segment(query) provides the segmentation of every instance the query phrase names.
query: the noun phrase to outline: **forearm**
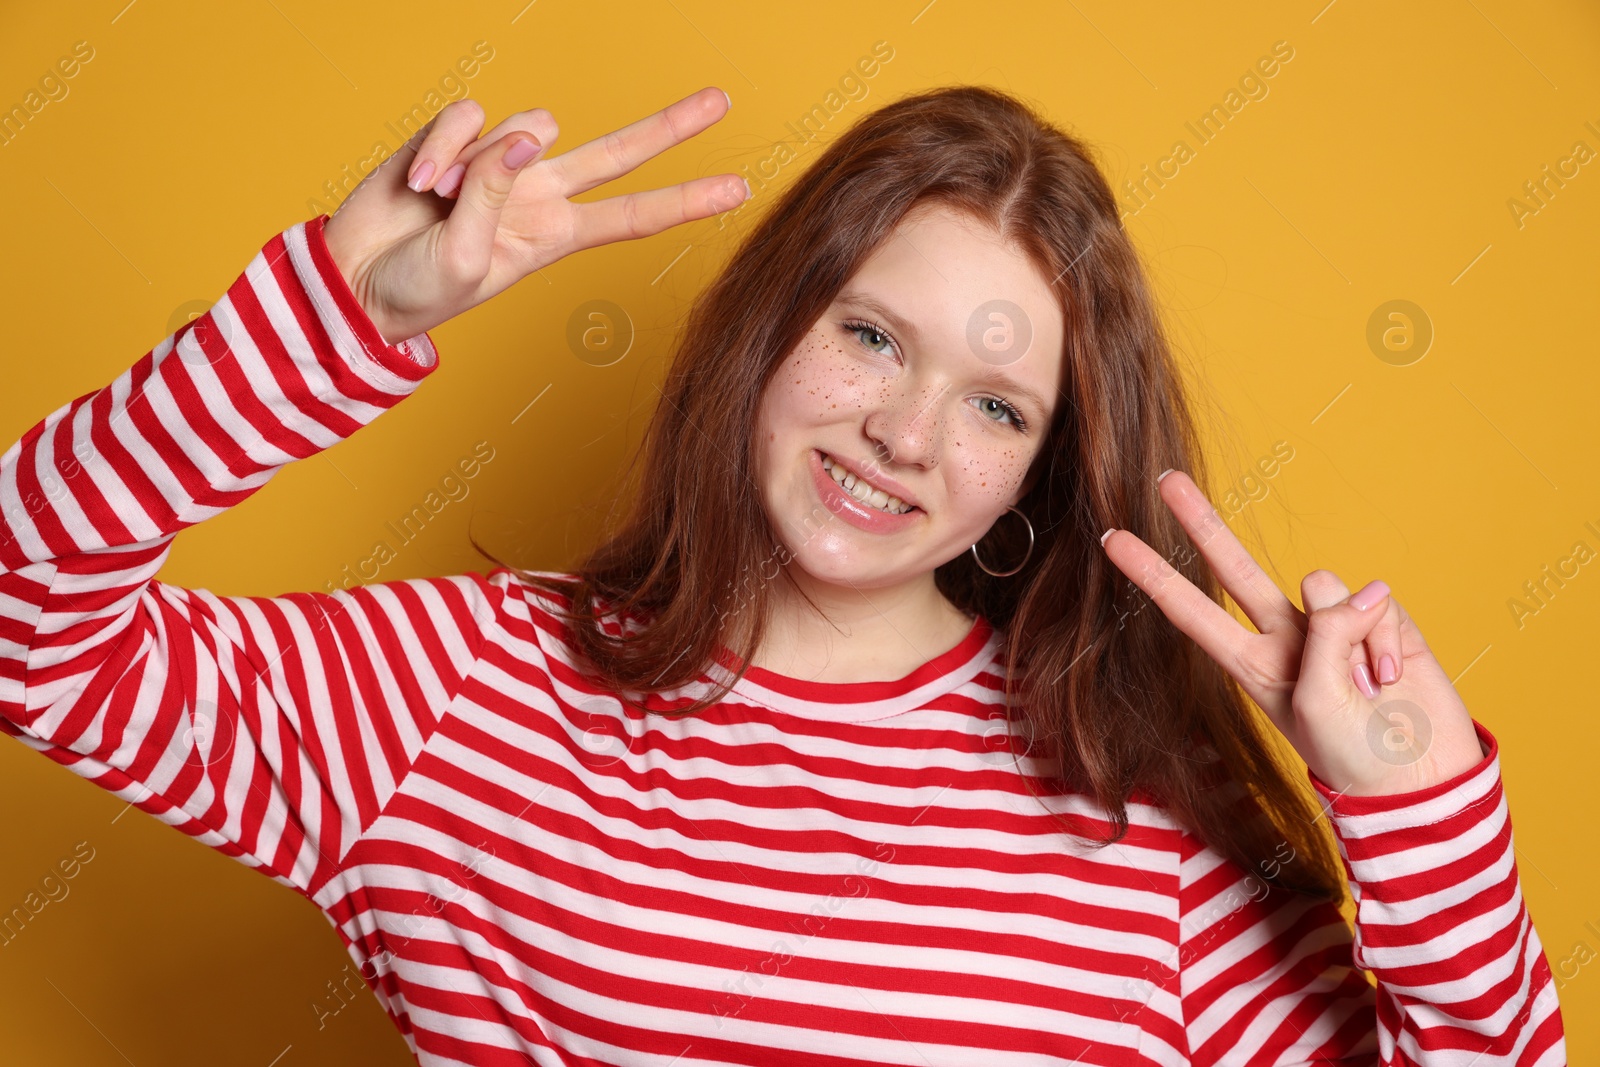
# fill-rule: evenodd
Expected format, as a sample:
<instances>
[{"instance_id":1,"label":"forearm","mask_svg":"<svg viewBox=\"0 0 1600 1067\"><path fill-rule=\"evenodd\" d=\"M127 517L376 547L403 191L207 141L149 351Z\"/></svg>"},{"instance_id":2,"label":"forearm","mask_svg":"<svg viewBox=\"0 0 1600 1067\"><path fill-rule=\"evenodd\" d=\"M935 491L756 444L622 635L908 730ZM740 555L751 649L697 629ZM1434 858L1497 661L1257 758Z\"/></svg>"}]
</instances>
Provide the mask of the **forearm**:
<instances>
[{"instance_id":1,"label":"forearm","mask_svg":"<svg viewBox=\"0 0 1600 1067\"><path fill-rule=\"evenodd\" d=\"M161 565L175 533L243 501L289 462L335 445L414 390L437 359L425 335L400 348L385 346L344 287L320 238L320 219L275 235L209 312L153 348L107 386L74 399L42 419L0 457L0 714L27 726L57 693L113 654L119 640L137 637L131 606Z\"/></svg>"}]
</instances>

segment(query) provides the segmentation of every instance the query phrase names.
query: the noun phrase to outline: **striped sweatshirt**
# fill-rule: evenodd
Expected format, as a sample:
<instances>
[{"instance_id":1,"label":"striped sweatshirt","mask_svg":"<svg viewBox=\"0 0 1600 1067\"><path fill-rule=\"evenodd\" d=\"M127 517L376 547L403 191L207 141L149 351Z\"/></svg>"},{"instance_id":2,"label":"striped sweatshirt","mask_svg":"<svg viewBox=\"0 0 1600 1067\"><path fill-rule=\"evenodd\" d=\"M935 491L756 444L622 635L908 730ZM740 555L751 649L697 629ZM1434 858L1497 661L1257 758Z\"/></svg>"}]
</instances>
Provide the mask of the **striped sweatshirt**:
<instances>
[{"instance_id":1,"label":"striped sweatshirt","mask_svg":"<svg viewBox=\"0 0 1600 1067\"><path fill-rule=\"evenodd\" d=\"M245 500L286 464L334 446L413 392L439 363L428 334L389 345L364 313L328 254L321 215L274 235L209 311L157 345L111 382L47 414L0 456L0 729L133 805L311 899L326 916L421 1065L733 1065L1427 1065L1565 1064L1564 1036L1551 973L1522 896L1494 736L1475 723L1485 758L1455 779L1403 796L1346 797L1311 775L1337 840L1356 907L1353 930L1335 905L1286 892L1219 856L1145 795L1134 796L1126 838L1097 850L1063 832L1060 814L1104 827L1107 814L1085 795L1038 789L1040 768L1009 749L999 632L980 616L959 643L897 680L828 684L751 668L718 706L688 717L647 714L588 682L571 650L557 594L538 592L510 569L271 596L226 597L155 580L176 533ZM719 659L691 685L647 698L653 709L676 707L732 673ZM613 634L639 622L607 617Z\"/></svg>"}]
</instances>

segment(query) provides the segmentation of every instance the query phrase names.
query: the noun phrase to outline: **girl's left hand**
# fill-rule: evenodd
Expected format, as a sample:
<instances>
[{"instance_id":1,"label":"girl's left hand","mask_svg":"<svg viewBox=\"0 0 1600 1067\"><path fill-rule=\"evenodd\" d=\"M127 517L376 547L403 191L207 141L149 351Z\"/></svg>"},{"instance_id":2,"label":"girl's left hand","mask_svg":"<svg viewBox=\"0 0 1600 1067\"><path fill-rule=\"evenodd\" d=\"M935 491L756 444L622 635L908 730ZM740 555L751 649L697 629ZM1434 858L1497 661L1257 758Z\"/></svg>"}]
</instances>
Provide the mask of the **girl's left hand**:
<instances>
[{"instance_id":1,"label":"girl's left hand","mask_svg":"<svg viewBox=\"0 0 1600 1067\"><path fill-rule=\"evenodd\" d=\"M1310 616L1294 605L1256 563L1188 475L1174 470L1160 480L1160 494L1229 594L1260 633L1251 633L1132 532L1117 528L1102 543L1110 560L1161 608L1166 617L1231 674L1285 736L1317 777L1343 795L1387 795L1414 791L1453 778L1481 762L1485 755L1467 709L1411 618L1381 580L1370 583L1353 596L1338 576L1325 569L1313 570L1301 581L1301 596Z\"/></svg>"}]
</instances>

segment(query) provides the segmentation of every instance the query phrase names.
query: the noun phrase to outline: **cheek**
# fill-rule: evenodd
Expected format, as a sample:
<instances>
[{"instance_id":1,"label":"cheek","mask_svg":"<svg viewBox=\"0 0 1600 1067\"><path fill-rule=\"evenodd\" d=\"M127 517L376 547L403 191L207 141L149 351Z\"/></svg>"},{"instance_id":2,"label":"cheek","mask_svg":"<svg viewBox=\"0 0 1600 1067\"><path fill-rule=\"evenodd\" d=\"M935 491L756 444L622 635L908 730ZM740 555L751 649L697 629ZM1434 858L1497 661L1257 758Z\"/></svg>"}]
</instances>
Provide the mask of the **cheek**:
<instances>
[{"instance_id":1,"label":"cheek","mask_svg":"<svg viewBox=\"0 0 1600 1067\"><path fill-rule=\"evenodd\" d=\"M1025 478L1033 453L1031 448L1020 443L998 441L965 448L958 447L958 492L964 497L987 505L1008 500Z\"/></svg>"},{"instance_id":2,"label":"cheek","mask_svg":"<svg viewBox=\"0 0 1600 1067\"><path fill-rule=\"evenodd\" d=\"M813 328L774 374L766 401L771 426L810 426L836 421L842 417L859 416L867 400L867 390L872 384L858 361L851 358L845 347L846 341L824 336L821 330Z\"/></svg>"}]
</instances>

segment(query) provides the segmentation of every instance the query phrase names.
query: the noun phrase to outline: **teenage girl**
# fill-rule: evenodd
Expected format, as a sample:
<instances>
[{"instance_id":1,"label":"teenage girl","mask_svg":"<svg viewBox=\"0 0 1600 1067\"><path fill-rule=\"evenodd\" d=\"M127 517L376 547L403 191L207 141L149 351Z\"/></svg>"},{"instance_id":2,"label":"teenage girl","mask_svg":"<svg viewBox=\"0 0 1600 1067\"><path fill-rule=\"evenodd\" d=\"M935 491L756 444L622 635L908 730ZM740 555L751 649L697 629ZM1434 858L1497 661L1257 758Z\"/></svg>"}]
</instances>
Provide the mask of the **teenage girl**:
<instances>
[{"instance_id":1,"label":"teenage girl","mask_svg":"<svg viewBox=\"0 0 1600 1067\"><path fill-rule=\"evenodd\" d=\"M1189 405L1116 201L1084 145L1005 93L958 86L912 95L864 116L782 189L693 307L656 403L623 519L572 573L511 568L272 597L224 597L155 580L177 533L244 501L285 465L336 445L412 394L439 365L430 331L572 252L717 216L750 195L734 174L574 202L720 120L730 101L714 87L560 155L548 110L518 112L487 131L475 101L453 102L338 207L270 238L215 305L102 387L45 416L0 459L0 728L171 825L305 895L323 911L422 1064L674 1065L1560 1064L1566 1055L1551 973L1521 895L1495 738L1470 716L1409 613L1380 580L1352 591L1326 568L1302 579L1298 606L1267 577L1206 499ZM1305 763L1304 777L1279 758L1285 740ZM1348 889L1356 905L1353 931L1337 907ZM1226 590L1255 630L1220 606Z\"/></svg>"}]
</instances>

